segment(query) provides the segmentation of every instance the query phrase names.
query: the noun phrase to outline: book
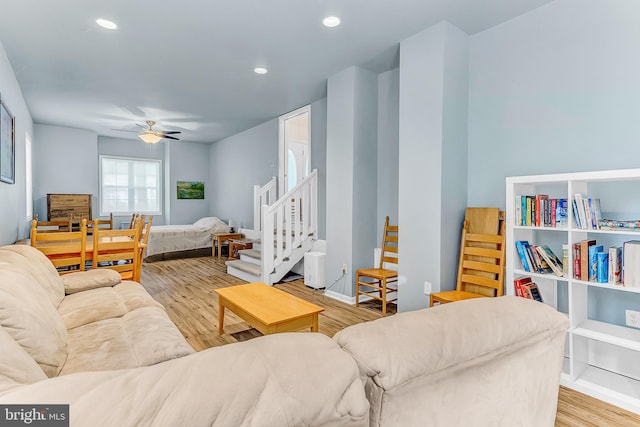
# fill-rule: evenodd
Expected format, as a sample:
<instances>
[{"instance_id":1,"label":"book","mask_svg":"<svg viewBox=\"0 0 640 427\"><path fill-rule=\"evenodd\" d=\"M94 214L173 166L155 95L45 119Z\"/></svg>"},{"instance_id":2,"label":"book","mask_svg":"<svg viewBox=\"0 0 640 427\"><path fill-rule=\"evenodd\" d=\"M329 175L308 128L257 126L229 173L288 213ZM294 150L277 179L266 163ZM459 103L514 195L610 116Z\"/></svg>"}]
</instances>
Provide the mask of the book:
<instances>
[{"instance_id":1,"label":"book","mask_svg":"<svg viewBox=\"0 0 640 427\"><path fill-rule=\"evenodd\" d=\"M534 256L538 265L538 271L542 274L547 274L553 272L553 270L546 258L542 256L543 249L538 246L532 245L531 247L533 251Z\"/></svg>"},{"instance_id":2,"label":"book","mask_svg":"<svg viewBox=\"0 0 640 427\"><path fill-rule=\"evenodd\" d=\"M582 240L580 243L580 280L589 281L589 247L596 244L596 240Z\"/></svg>"},{"instance_id":3,"label":"book","mask_svg":"<svg viewBox=\"0 0 640 427\"><path fill-rule=\"evenodd\" d=\"M515 196L515 201L514 205L515 205L514 214L515 226L519 226L523 225L522 220L522 197L524 196Z\"/></svg>"},{"instance_id":4,"label":"book","mask_svg":"<svg viewBox=\"0 0 640 427\"><path fill-rule=\"evenodd\" d=\"M575 201L579 220L579 224L581 229L587 229L586 213L584 205L584 201L585 196L581 193L576 193L574 196Z\"/></svg>"},{"instance_id":5,"label":"book","mask_svg":"<svg viewBox=\"0 0 640 427\"><path fill-rule=\"evenodd\" d=\"M608 283L608 268L609 264L608 261L609 255L608 251L601 251L596 253L597 265L597 283Z\"/></svg>"},{"instance_id":6,"label":"book","mask_svg":"<svg viewBox=\"0 0 640 427\"><path fill-rule=\"evenodd\" d=\"M529 263L530 261L531 271L534 272L540 272L540 267L536 261L536 259L534 255L534 251L529 244L525 241L523 244L525 248L525 251L528 257Z\"/></svg>"},{"instance_id":7,"label":"book","mask_svg":"<svg viewBox=\"0 0 640 427\"><path fill-rule=\"evenodd\" d=\"M556 219L556 227L561 228L566 228L568 225L568 204L567 199L562 198L558 200L556 206L556 213L555 211Z\"/></svg>"},{"instance_id":8,"label":"book","mask_svg":"<svg viewBox=\"0 0 640 427\"><path fill-rule=\"evenodd\" d=\"M529 296L529 298L540 302L543 302L542 296L536 283L532 282L533 283L528 283L523 285L523 288Z\"/></svg>"},{"instance_id":9,"label":"book","mask_svg":"<svg viewBox=\"0 0 640 427\"><path fill-rule=\"evenodd\" d=\"M531 283L532 281L531 277L527 276L523 276L525 277L521 277L514 280L514 287L516 296L524 297L525 298L529 298L525 294L522 286L528 283Z\"/></svg>"},{"instance_id":10,"label":"book","mask_svg":"<svg viewBox=\"0 0 640 427\"><path fill-rule=\"evenodd\" d=\"M556 257L548 246L537 246L536 249L538 252L546 262L550 269L554 273L558 276L562 277L563 275L562 263Z\"/></svg>"},{"instance_id":11,"label":"book","mask_svg":"<svg viewBox=\"0 0 640 427\"><path fill-rule=\"evenodd\" d=\"M527 197L528 196L525 195L521 196L521 212L522 216L521 225L526 227L527 223L526 219L527 217Z\"/></svg>"},{"instance_id":12,"label":"book","mask_svg":"<svg viewBox=\"0 0 640 427\"><path fill-rule=\"evenodd\" d=\"M582 228L579 216L579 212L577 208L577 204L576 200L572 200L572 207L574 216L575 228Z\"/></svg>"},{"instance_id":13,"label":"book","mask_svg":"<svg viewBox=\"0 0 640 427\"><path fill-rule=\"evenodd\" d=\"M524 225L528 226L532 225L531 221L532 203L532 197L530 196L526 196L525 223Z\"/></svg>"},{"instance_id":14,"label":"book","mask_svg":"<svg viewBox=\"0 0 640 427\"><path fill-rule=\"evenodd\" d=\"M588 273L588 280L591 282L598 282L597 271L598 264L597 259L597 253L601 252L605 249L602 245L598 246L592 245L588 247L589 260Z\"/></svg>"},{"instance_id":15,"label":"book","mask_svg":"<svg viewBox=\"0 0 640 427\"><path fill-rule=\"evenodd\" d=\"M545 210L544 212L545 202L548 200L549 196L544 194L537 194L535 197L535 226L543 226L544 224Z\"/></svg>"},{"instance_id":16,"label":"book","mask_svg":"<svg viewBox=\"0 0 640 427\"><path fill-rule=\"evenodd\" d=\"M638 240L624 242L623 249L623 282L625 287L640 287L640 241Z\"/></svg>"},{"instance_id":17,"label":"book","mask_svg":"<svg viewBox=\"0 0 640 427\"><path fill-rule=\"evenodd\" d=\"M594 216L594 223L595 221L594 228L596 229L600 229L600 225L599 224L602 219L601 207L599 198L595 198L594 200L593 198Z\"/></svg>"},{"instance_id":18,"label":"book","mask_svg":"<svg viewBox=\"0 0 640 427\"><path fill-rule=\"evenodd\" d=\"M586 229L592 229L593 227L593 216L591 203L591 199L587 198L583 198L582 201L584 205L585 216L586 220Z\"/></svg>"},{"instance_id":19,"label":"book","mask_svg":"<svg viewBox=\"0 0 640 427\"><path fill-rule=\"evenodd\" d=\"M563 276L568 277L569 273L568 269L569 245L567 244L563 244L562 247L562 258L563 272Z\"/></svg>"},{"instance_id":20,"label":"book","mask_svg":"<svg viewBox=\"0 0 640 427\"><path fill-rule=\"evenodd\" d=\"M573 260L573 273L574 279L581 280L581 243L574 243L572 248Z\"/></svg>"},{"instance_id":21,"label":"book","mask_svg":"<svg viewBox=\"0 0 640 427\"><path fill-rule=\"evenodd\" d=\"M613 284L617 284L621 282L622 258L622 247L609 247L609 254L608 279L608 283Z\"/></svg>"},{"instance_id":22,"label":"book","mask_svg":"<svg viewBox=\"0 0 640 427\"><path fill-rule=\"evenodd\" d=\"M516 241L515 243L517 251L521 261L523 268L523 270L527 272L531 272L532 270L527 257L525 253L525 248L523 244L523 241Z\"/></svg>"},{"instance_id":23,"label":"book","mask_svg":"<svg viewBox=\"0 0 640 427\"><path fill-rule=\"evenodd\" d=\"M550 226L552 227L556 227L557 225L557 213L558 207L557 209L558 203L558 199L554 198L552 200L551 198L550 213Z\"/></svg>"}]
</instances>

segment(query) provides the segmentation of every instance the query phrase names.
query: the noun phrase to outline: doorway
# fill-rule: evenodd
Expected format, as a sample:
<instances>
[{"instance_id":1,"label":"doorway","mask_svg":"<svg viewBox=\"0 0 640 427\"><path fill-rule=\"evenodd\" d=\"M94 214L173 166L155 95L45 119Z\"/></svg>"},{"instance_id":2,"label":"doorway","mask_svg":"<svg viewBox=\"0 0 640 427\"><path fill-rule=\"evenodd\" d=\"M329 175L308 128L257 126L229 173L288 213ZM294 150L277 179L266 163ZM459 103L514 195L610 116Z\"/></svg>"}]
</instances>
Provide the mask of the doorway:
<instances>
[{"instance_id":1,"label":"doorway","mask_svg":"<svg viewBox=\"0 0 640 427\"><path fill-rule=\"evenodd\" d=\"M310 173L311 147L311 140L310 105L308 105L283 115L279 117L279 195L282 196L302 181Z\"/></svg>"}]
</instances>

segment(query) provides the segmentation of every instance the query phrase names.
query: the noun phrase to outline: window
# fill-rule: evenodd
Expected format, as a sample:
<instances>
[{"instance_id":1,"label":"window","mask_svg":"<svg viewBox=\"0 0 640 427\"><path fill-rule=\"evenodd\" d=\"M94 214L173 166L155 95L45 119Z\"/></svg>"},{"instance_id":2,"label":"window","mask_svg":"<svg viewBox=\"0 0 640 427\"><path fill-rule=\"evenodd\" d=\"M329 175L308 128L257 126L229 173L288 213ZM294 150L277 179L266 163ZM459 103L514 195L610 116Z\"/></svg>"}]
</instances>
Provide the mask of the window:
<instances>
[{"instance_id":1,"label":"window","mask_svg":"<svg viewBox=\"0 0 640 427\"><path fill-rule=\"evenodd\" d=\"M157 215L161 214L161 161L108 156L102 155L100 159L100 211L103 216L112 213L116 215L121 214L143 213Z\"/></svg>"}]
</instances>

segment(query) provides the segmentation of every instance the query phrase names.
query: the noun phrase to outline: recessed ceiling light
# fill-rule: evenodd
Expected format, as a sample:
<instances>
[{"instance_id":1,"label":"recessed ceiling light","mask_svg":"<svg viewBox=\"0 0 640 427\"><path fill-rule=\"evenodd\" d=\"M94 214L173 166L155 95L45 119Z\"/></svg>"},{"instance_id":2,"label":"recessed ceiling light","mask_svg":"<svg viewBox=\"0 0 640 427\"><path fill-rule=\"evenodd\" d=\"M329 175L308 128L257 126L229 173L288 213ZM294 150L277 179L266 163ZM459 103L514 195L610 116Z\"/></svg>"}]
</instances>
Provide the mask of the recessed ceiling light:
<instances>
[{"instance_id":1,"label":"recessed ceiling light","mask_svg":"<svg viewBox=\"0 0 640 427\"><path fill-rule=\"evenodd\" d=\"M269 71L266 68L262 67L256 67L255 69L254 67L254 72L258 74L265 74Z\"/></svg>"},{"instance_id":2,"label":"recessed ceiling light","mask_svg":"<svg viewBox=\"0 0 640 427\"><path fill-rule=\"evenodd\" d=\"M101 18L97 19L96 18L96 23L103 28L112 30L117 29L117 24L116 24L112 21Z\"/></svg>"},{"instance_id":3,"label":"recessed ceiling light","mask_svg":"<svg viewBox=\"0 0 640 427\"><path fill-rule=\"evenodd\" d=\"M323 19L323 25L327 27L332 28L337 26L341 23L340 18L334 16L330 16Z\"/></svg>"}]
</instances>

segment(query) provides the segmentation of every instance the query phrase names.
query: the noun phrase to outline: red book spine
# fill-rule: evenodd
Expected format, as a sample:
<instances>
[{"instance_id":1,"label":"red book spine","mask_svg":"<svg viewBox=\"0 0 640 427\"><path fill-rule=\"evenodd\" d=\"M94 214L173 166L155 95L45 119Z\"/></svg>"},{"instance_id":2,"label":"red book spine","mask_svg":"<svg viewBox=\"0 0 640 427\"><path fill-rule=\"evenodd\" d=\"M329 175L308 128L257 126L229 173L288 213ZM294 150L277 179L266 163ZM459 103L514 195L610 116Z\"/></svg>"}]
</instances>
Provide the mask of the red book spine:
<instances>
[{"instance_id":1,"label":"red book spine","mask_svg":"<svg viewBox=\"0 0 640 427\"><path fill-rule=\"evenodd\" d=\"M555 198L551 200L551 225L552 227L556 227L556 215L557 203L557 199Z\"/></svg>"},{"instance_id":2,"label":"red book spine","mask_svg":"<svg viewBox=\"0 0 640 427\"><path fill-rule=\"evenodd\" d=\"M580 280L581 278L581 260L580 262L581 257L580 256L581 252L580 243L577 243L573 244L573 268L574 278Z\"/></svg>"}]
</instances>

